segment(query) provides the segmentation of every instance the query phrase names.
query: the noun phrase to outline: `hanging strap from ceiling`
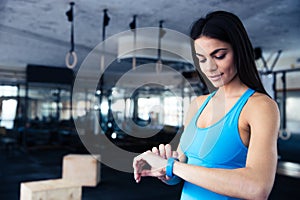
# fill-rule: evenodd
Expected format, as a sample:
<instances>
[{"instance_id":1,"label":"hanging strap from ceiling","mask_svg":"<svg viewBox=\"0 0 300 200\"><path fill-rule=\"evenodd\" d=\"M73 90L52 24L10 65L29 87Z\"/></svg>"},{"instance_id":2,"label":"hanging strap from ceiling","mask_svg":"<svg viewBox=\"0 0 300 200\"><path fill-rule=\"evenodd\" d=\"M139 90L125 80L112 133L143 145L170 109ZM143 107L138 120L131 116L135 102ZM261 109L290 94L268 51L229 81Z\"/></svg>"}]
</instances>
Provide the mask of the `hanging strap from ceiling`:
<instances>
[{"instance_id":1,"label":"hanging strap from ceiling","mask_svg":"<svg viewBox=\"0 0 300 200\"><path fill-rule=\"evenodd\" d=\"M78 61L76 52L75 52L74 35L74 10L73 8L75 4L74 2L70 2L70 9L66 12L67 18L68 16L68 21L71 22L71 29L70 42L71 46L70 50L66 55L65 59L65 63L67 67L72 69L73 68L77 65L77 61ZM72 61L74 62L71 62Z\"/></svg>"}]
</instances>

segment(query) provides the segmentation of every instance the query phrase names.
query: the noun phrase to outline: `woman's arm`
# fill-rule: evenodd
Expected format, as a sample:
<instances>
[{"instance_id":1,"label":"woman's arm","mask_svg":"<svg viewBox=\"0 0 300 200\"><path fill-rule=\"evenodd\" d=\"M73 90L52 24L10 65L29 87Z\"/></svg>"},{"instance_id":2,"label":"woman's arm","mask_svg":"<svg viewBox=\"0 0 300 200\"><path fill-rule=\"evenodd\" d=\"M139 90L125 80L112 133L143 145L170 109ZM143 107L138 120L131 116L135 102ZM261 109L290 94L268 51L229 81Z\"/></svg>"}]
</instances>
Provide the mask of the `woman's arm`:
<instances>
[{"instance_id":1,"label":"woman's arm","mask_svg":"<svg viewBox=\"0 0 300 200\"><path fill-rule=\"evenodd\" d=\"M279 124L279 111L275 102L264 95L258 95L250 102L245 115L250 127L251 136L248 151L247 159L245 168L233 169L234 170L224 169L206 168L187 164L179 162L174 162L173 173L176 175L187 181L205 188L220 194L246 199L267 199L268 196L272 188L276 171L277 157L277 143Z\"/></svg>"}]
</instances>

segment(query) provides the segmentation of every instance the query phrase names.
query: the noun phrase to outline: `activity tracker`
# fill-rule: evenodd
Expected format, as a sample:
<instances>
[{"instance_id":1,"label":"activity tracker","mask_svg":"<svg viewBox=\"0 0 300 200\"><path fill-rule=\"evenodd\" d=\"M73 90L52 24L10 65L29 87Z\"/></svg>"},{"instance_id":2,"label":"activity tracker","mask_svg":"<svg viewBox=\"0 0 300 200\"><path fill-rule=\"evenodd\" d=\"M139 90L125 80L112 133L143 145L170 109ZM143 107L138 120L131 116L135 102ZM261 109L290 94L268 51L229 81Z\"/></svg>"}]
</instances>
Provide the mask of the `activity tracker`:
<instances>
[{"instance_id":1,"label":"activity tracker","mask_svg":"<svg viewBox=\"0 0 300 200\"><path fill-rule=\"evenodd\" d=\"M171 157L171 159L170 157L167 161L166 171L166 175L171 178L173 177L173 166L175 161L180 161L176 158Z\"/></svg>"}]
</instances>

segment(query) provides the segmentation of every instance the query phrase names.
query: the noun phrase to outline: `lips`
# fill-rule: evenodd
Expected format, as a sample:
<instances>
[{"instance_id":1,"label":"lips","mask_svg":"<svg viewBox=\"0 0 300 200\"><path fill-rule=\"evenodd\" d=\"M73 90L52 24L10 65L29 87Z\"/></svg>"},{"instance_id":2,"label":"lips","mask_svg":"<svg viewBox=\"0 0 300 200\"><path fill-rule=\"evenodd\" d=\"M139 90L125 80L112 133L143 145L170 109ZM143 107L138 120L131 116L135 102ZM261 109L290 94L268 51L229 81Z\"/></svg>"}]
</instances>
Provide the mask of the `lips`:
<instances>
[{"instance_id":1,"label":"lips","mask_svg":"<svg viewBox=\"0 0 300 200\"><path fill-rule=\"evenodd\" d=\"M216 81L220 80L223 74L223 73L220 74L208 76L210 80L215 81Z\"/></svg>"}]
</instances>

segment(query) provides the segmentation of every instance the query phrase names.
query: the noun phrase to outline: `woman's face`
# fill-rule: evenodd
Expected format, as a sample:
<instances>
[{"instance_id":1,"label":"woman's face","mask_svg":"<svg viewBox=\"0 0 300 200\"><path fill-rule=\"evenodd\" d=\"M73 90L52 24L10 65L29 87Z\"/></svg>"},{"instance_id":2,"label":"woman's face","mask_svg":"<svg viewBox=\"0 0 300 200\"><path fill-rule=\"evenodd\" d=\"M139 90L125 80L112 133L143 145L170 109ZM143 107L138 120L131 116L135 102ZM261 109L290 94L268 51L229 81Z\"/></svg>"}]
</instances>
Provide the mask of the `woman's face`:
<instances>
[{"instance_id":1,"label":"woman's face","mask_svg":"<svg viewBox=\"0 0 300 200\"><path fill-rule=\"evenodd\" d=\"M199 61L200 69L212 83L217 88L227 84L236 77L237 71L234 62L234 57L233 50L230 44L217 39L201 36L200 38L195 40L195 47L196 55Z\"/></svg>"}]
</instances>

